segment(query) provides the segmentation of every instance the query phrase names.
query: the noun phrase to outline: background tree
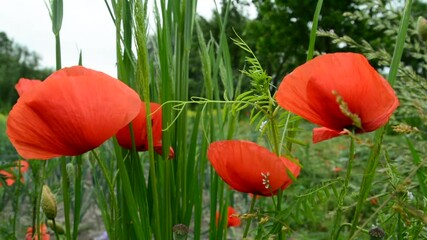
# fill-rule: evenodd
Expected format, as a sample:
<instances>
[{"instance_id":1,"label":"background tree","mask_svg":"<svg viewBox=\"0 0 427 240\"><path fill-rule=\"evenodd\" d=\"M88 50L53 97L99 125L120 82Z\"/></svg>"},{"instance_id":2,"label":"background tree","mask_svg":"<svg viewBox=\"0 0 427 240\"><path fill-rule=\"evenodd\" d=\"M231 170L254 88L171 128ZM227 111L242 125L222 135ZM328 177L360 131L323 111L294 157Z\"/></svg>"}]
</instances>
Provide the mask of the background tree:
<instances>
[{"instance_id":1,"label":"background tree","mask_svg":"<svg viewBox=\"0 0 427 240\"><path fill-rule=\"evenodd\" d=\"M45 79L53 70L45 68L41 68L39 63L40 57L34 52L29 51L27 48L15 43L10 39L8 37L6 33L0 31L0 112L8 112L11 106L15 103L18 96L14 88L15 85L21 77L32 79Z\"/></svg>"},{"instance_id":2,"label":"background tree","mask_svg":"<svg viewBox=\"0 0 427 240\"><path fill-rule=\"evenodd\" d=\"M232 65L237 75L244 66L244 60L246 53L232 42L230 38L236 37L235 33L239 34L242 38L251 48L268 74L273 77L273 83L276 87L284 76L306 60L306 52L308 47L310 31L315 8L315 2L308 0L297 1L275 0L236 0L231 1L225 30L229 46ZM336 0L332 1L324 1L318 26L323 29L331 29L338 34L344 34L355 36L356 40L381 41L381 35L368 30L374 28L366 21L355 22L343 15L344 12L351 12L360 7L360 4L353 0ZM222 0L220 6L220 14L214 12L212 19L199 18L199 24L205 35L205 39L213 39L219 43L221 21L226 13L228 0ZM338 46L331 44L329 40L319 37L316 41L316 50L324 52L347 51L346 46ZM201 74L197 72L200 68L195 62L192 71L193 84L197 87ZM250 19L247 13L247 6L251 3L256 7L257 15L254 19ZM242 85L243 89L250 86ZM198 41L193 41L196 46ZM194 59L199 56L194 55Z\"/></svg>"}]
</instances>

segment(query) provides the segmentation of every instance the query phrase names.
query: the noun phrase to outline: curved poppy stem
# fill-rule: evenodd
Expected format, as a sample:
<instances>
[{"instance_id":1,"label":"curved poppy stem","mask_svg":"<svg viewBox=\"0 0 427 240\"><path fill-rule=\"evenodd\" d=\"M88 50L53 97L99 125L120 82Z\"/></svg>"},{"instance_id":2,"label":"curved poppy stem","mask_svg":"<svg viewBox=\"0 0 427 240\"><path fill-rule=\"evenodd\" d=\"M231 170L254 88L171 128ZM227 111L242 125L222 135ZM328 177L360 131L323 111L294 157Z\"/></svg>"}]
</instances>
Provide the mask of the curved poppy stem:
<instances>
[{"instance_id":1,"label":"curved poppy stem","mask_svg":"<svg viewBox=\"0 0 427 240\"><path fill-rule=\"evenodd\" d=\"M248 234L252 219L252 217L249 217L246 224L243 236L242 238L245 239ZM249 214L253 213L254 208L256 200L257 195L255 194L254 193L252 200L249 212Z\"/></svg>"},{"instance_id":2,"label":"curved poppy stem","mask_svg":"<svg viewBox=\"0 0 427 240\"><path fill-rule=\"evenodd\" d=\"M352 166L354 161L355 149L355 143L353 133L354 135L354 131L353 129L350 139L349 159L347 167L346 176L344 183L344 185L339 196L335 219L334 223L334 227L332 233L333 239L338 239L340 233L341 225L342 212L343 212L344 199L346 195L351 175Z\"/></svg>"}]
</instances>

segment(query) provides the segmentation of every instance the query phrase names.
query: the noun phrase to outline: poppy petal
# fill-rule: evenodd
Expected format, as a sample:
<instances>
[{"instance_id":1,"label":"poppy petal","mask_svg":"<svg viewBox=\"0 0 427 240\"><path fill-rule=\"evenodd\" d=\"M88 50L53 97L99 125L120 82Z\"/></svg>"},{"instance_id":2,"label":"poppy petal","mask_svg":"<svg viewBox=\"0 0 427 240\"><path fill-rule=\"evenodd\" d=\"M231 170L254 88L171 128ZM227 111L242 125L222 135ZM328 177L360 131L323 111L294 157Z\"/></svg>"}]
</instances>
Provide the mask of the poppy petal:
<instances>
[{"instance_id":1,"label":"poppy petal","mask_svg":"<svg viewBox=\"0 0 427 240\"><path fill-rule=\"evenodd\" d=\"M131 121L135 140L136 151L148 151L148 138L146 124L146 119L147 115L145 102L141 102L141 108L139 113L137 117ZM162 154L162 114L161 105L157 103L150 103L150 107L152 124L153 144L154 149L157 153ZM118 142L123 148L130 149L132 148L132 140L129 126L126 126L118 131L116 135ZM171 147L169 153L169 158L174 158L174 151Z\"/></svg>"},{"instance_id":2,"label":"poppy petal","mask_svg":"<svg viewBox=\"0 0 427 240\"><path fill-rule=\"evenodd\" d=\"M35 87L39 86L42 82L41 80L34 80L23 78L21 78L15 86L15 88L17 91L19 96L21 96L26 92L34 88Z\"/></svg>"},{"instance_id":3,"label":"poppy petal","mask_svg":"<svg viewBox=\"0 0 427 240\"><path fill-rule=\"evenodd\" d=\"M285 161L292 167L291 171L298 169L293 175L298 176L299 170L299 166L295 167L296 164L283 157L279 157L265 148L260 146L253 142L233 140L226 140L211 143L208 150L208 158L216 171L221 178L234 189L241 192L251 193L259 195L269 196L276 193L277 190L291 181L286 171Z\"/></svg>"},{"instance_id":4,"label":"poppy petal","mask_svg":"<svg viewBox=\"0 0 427 240\"><path fill-rule=\"evenodd\" d=\"M241 221L239 217L236 215L238 214L236 210L232 207L230 205L227 209L227 227L237 227L241 225ZM220 212L217 212L216 215L216 223L218 226L218 222L220 217Z\"/></svg>"},{"instance_id":5,"label":"poppy petal","mask_svg":"<svg viewBox=\"0 0 427 240\"><path fill-rule=\"evenodd\" d=\"M97 147L112 136L120 129L131 121L138 113L140 109L140 99L137 93L122 82L103 73L79 66L62 69L52 74L36 88L26 92L20 97L10 113L7 122L7 133L12 143L20 155L26 159L47 159L60 156L70 156L79 155Z\"/></svg>"},{"instance_id":6,"label":"poppy petal","mask_svg":"<svg viewBox=\"0 0 427 240\"><path fill-rule=\"evenodd\" d=\"M238 214L236 210L232 207L229 206L228 209L228 219L227 226L230 227L237 227L241 225L241 221L239 217L235 215L237 215Z\"/></svg>"},{"instance_id":7,"label":"poppy petal","mask_svg":"<svg viewBox=\"0 0 427 240\"><path fill-rule=\"evenodd\" d=\"M16 177L17 178L19 174L17 171L20 171L21 177L21 182L24 183L24 179L22 175L27 171L29 167L29 163L27 161L21 160L20 161L16 161L15 160L16 167L11 167L10 169L6 170L0 170L0 177L4 179L5 179L6 185L9 186L13 185L16 181ZM0 188L2 186L1 182L0 184ZM21 167L19 168L19 162Z\"/></svg>"},{"instance_id":8,"label":"poppy petal","mask_svg":"<svg viewBox=\"0 0 427 240\"><path fill-rule=\"evenodd\" d=\"M322 128L314 128L313 131L313 143L317 143L326 140L336 137L346 134L346 132L344 131L339 132L325 127L320 127Z\"/></svg>"}]
</instances>

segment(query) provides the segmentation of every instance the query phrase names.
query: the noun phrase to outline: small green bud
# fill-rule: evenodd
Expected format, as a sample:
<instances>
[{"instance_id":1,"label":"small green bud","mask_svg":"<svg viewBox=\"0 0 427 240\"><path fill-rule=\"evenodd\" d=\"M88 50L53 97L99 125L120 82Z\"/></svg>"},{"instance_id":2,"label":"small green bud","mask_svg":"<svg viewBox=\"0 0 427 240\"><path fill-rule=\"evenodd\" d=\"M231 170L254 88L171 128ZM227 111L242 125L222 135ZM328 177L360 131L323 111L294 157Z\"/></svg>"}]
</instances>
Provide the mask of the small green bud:
<instances>
[{"instance_id":1,"label":"small green bud","mask_svg":"<svg viewBox=\"0 0 427 240\"><path fill-rule=\"evenodd\" d=\"M42 209L48 219L55 219L55 218L57 214L57 205L55 196L52 193L50 189L47 185L43 185L42 191L41 204Z\"/></svg>"},{"instance_id":2,"label":"small green bud","mask_svg":"<svg viewBox=\"0 0 427 240\"><path fill-rule=\"evenodd\" d=\"M424 17L420 16L419 18L418 16L417 26L417 30L418 34L423 41L427 40L427 21Z\"/></svg>"}]
</instances>

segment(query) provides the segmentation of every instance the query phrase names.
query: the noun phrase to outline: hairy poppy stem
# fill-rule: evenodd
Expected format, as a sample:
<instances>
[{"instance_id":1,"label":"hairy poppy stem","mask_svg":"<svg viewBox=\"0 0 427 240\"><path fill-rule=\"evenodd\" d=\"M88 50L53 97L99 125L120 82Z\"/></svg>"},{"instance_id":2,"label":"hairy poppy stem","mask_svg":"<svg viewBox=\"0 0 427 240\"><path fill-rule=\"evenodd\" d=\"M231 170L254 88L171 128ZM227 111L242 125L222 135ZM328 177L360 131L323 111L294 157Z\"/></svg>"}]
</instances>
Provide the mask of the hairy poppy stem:
<instances>
[{"instance_id":1,"label":"hairy poppy stem","mask_svg":"<svg viewBox=\"0 0 427 240\"><path fill-rule=\"evenodd\" d=\"M344 185L339 196L337 209L336 212L334 223L334 227L332 233L333 239L338 239L341 227L342 211L343 211L344 199L346 195L348 187L348 186L351 176L352 164L353 166L355 151L355 143L353 133L354 135L354 129L353 132L350 136L350 144L349 155L349 159L347 167L346 176L344 183Z\"/></svg>"},{"instance_id":2,"label":"hairy poppy stem","mask_svg":"<svg viewBox=\"0 0 427 240\"><path fill-rule=\"evenodd\" d=\"M243 236L242 238L245 239L247 237L251 223L252 219L252 217L249 217L246 224ZM250 207L249 214L253 213L254 208L256 200L257 195L255 193L254 196L253 195L251 205Z\"/></svg>"}]
</instances>

